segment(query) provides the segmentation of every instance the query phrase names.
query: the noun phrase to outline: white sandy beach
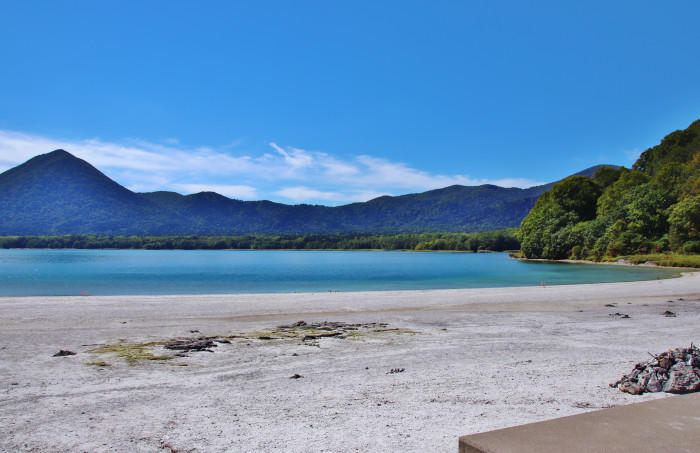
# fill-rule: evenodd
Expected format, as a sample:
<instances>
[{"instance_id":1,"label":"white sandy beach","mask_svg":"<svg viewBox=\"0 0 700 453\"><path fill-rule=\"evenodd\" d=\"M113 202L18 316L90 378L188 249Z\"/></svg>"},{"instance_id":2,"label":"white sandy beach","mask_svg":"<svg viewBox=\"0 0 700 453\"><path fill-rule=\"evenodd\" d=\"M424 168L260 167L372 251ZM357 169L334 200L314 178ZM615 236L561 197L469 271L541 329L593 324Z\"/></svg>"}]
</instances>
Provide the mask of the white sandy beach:
<instances>
[{"instance_id":1,"label":"white sandy beach","mask_svg":"<svg viewBox=\"0 0 700 453\"><path fill-rule=\"evenodd\" d=\"M62 297L0 298L0 451L67 451L161 451L172 452L265 451L311 452L456 451L458 436L669 395L630 396L607 386L651 354L700 341L700 272L682 278L628 283L492 289L253 295ZM144 360L130 364L112 354L93 352L101 345L138 344L203 336L233 337L230 343L221 343L210 352L196 352L170 360ZM389 324L385 329L365 329L355 336L314 340L252 338L266 329L300 320ZM149 350L155 354L174 354L157 344ZM60 349L75 351L76 356L52 357ZM667 309L676 313L676 318L661 315ZM630 315L629 319L612 316L615 312ZM102 362L110 366L87 365Z\"/></svg>"}]
</instances>

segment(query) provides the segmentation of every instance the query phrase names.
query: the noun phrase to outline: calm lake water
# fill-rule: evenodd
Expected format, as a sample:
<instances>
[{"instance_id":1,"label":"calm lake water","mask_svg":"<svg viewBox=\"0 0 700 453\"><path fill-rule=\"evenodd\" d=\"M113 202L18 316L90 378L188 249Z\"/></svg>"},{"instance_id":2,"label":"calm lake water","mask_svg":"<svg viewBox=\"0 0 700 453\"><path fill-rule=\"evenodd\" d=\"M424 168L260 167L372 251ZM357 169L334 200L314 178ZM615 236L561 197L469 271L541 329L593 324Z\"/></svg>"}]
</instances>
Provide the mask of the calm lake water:
<instances>
[{"instance_id":1,"label":"calm lake water","mask_svg":"<svg viewBox=\"0 0 700 453\"><path fill-rule=\"evenodd\" d=\"M80 295L83 290L92 295L155 294L192 294L343 291L464 288L523 286L540 285L543 281L548 285L641 280L663 278L679 275L676 270L617 266L513 261L505 253L457 253L288 251L72 250L0 250L0 296L61 295Z\"/></svg>"}]
</instances>

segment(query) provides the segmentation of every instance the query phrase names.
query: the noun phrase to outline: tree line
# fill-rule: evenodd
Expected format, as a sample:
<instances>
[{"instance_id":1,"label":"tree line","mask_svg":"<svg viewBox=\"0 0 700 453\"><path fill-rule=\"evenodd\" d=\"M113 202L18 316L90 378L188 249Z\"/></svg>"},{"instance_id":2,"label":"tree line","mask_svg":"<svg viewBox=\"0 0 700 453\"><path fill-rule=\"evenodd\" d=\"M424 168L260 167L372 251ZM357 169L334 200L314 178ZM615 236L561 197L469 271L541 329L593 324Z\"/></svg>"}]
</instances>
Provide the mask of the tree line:
<instances>
[{"instance_id":1,"label":"tree line","mask_svg":"<svg viewBox=\"0 0 700 453\"><path fill-rule=\"evenodd\" d=\"M523 221L518 235L524 257L533 258L559 259L568 258L598 259L623 255L673 252L689 254L700 253L700 119L686 129L673 132L664 138L660 144L645 151L631 168L601 167L592 178L584 176L572 176L555 185L538 199L534 207Z\"/></svg>"},{"instance_id":2,"label":"tree line","mask_svg":"<svg viewBox=\"0 0 700 453\"><path fill-rule=\"evenodd\" d=\"M0 237L0 248L57 249L140 249L157 250L168 249L192 250L196 249L213 250L235 249L241 250L367 250L468 251L475 252L481 250L495 251L518 250L520 246L515 229L472 233L432 233L384 235L374 234L353 234L263 235L255 234L232 236L204 236L194 235L172 236L122 236L88 235L24 236L8 236Z\"/></svg>"}]
</instances>

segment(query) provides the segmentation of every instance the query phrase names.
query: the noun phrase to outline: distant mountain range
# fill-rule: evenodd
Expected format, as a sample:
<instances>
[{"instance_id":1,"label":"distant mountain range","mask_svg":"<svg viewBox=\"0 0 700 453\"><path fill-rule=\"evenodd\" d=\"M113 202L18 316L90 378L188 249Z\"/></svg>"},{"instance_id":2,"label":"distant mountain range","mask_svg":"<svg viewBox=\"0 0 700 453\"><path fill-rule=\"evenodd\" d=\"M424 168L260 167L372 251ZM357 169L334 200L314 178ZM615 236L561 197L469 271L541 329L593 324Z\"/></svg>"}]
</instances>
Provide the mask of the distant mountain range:
<instances>
[{"instance_id":1,"label":"distant mountain range","mask_svg":"<svg viewBox=\"0 0 700 453\"><path fill-rule=\"evenodd\" d=\"M397 196L384 196L365 202L333 207L314 205L289 205L267 201L247 201L233 200L211 191L184 196L174 192L135 193L115 182L87 162L63 150L57 150L36 157L0 175L0 235L56 235L61 234L160 235L193 234L201 235L343 233L470 232L517 227L533 206L538 197L550 188L554 183L524 189L499 187L494 185L466 186L455 185L422 193ZM595 166L576 174L591 175L601 166Z\"/></svg>"}]
</instances>

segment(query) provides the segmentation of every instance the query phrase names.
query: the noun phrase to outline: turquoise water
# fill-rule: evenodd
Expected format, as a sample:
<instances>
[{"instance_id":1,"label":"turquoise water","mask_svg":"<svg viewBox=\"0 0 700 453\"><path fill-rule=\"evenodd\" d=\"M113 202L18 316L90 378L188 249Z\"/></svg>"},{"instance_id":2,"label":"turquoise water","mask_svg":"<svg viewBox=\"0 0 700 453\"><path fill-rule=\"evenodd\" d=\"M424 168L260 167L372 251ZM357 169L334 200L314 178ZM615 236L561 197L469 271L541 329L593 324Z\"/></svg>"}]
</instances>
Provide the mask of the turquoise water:
<instances>
[{"instance_id":1,"label":"turquoise water","mask_svg":"<svg viewBox=\"0 0 700 453\"><path fill-rule=\"evenodd\" d=\"M597 265L533 262L522 262L511 259L505 253L434 253L358 251L344 252L320 251L194 251L168 250L154 251L140 250L0 250L0 296L61 295L80 295L83 290L92 295L153 294L188 294L347 291L499 287L515 286L550 285L655 279L678 275L677 270Z\"/></svg>"}]
</instances>

